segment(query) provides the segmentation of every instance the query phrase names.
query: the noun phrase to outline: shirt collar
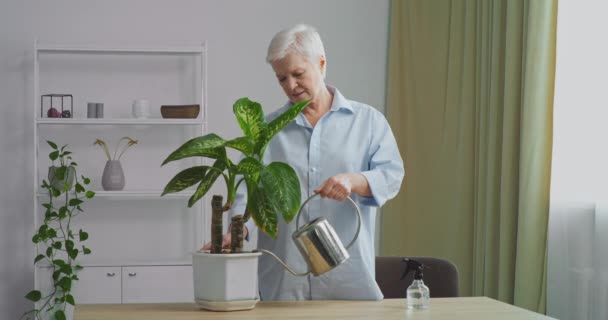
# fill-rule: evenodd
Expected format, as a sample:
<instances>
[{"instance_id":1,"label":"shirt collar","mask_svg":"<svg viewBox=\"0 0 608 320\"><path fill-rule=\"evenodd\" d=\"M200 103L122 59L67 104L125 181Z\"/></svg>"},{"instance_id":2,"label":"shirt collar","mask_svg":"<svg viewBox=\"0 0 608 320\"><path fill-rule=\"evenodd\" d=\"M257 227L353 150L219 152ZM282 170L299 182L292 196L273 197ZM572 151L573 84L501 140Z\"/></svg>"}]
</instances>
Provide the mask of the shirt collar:
<instances>
[{"instance_id":1,"label":"shirt collar","mask_svg":"<svg viewBox=\"0 0 608 320\"><path fill-rule=\"evenodd\" d=\"M330 110L333 111L344 110L350 112L352 115L353 111L353 110L351 105L349 101L342 95L336 87L330 85L326 85L327 88L333 96L333 99L332 104Z\"/></svg>"},{"instance_id":2,"label":"shirt collar","mask_svg":"<svg viewBox=\"0 0 608 320\"><path fill-rule=\"evenodd\" d=\"M340 92L336 87L330 85L326 85L326 87L333 96L332 103L331 107L329 112L342 111L348 113L353 114L353 109L350 103ZM301 126L309 127L308 121L307 121L301 112L295 119L297 124ZM288 101L285 106L289 106L294 105Z\"/></svg>"}]
</instances>

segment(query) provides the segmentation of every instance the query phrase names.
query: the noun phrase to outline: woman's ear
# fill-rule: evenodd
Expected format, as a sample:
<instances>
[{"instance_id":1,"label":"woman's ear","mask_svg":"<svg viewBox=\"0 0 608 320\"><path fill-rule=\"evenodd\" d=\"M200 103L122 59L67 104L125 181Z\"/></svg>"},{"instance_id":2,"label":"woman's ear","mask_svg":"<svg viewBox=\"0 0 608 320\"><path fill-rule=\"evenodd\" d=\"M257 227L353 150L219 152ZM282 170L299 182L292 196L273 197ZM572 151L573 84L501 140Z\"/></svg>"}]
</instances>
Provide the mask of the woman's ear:
<instances>
[{"instance_id":1,"label":"woman's ear","mask_svg":"<svg viewBox=\"0 0 608 320\"><path fill-rule=\"evenodd\" d=\"M326 66L326 60L324 55L323 54L320 58L319 64L321 73L323 73L324 70Z\"/></svg>"}]
</instances>

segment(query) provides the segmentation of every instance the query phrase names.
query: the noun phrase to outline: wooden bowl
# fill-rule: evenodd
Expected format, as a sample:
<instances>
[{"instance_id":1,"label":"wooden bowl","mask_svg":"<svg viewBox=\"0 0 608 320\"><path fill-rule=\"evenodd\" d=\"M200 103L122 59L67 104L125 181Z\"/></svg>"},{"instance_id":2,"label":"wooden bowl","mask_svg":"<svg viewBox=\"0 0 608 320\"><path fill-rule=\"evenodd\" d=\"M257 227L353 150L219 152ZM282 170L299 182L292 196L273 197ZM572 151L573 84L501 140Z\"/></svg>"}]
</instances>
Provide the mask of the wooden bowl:
<instances>
[{"instance_id":1,"label":"wooden bowl","mask_svg":"<svg viewBox=\"0 0 608 320\"><path fill-rule=\"evenodd\" d=\"M200 111L200 104L193 104L191 105L161 105L161 114L163 118L190 118L192 119L197 118Z\"/></svg>"}]
</instances>

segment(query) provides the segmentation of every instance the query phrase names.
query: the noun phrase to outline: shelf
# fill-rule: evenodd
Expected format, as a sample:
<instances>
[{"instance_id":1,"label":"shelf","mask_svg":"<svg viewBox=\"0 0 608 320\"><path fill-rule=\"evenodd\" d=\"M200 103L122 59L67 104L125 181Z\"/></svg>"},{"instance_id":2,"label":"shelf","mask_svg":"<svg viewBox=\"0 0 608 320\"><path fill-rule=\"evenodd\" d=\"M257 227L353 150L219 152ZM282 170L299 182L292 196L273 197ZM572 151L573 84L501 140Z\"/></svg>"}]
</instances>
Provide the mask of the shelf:
<instances>
[{"instance_id":1,"label":"shelf","mask_svg":"<svg viewBox=\"0 0 608 320\"><path fill-rule=\"evenodd\" d=\"M206 122L201 119L165 119L161 118L143 119L93 119L63 118L41 118L36 119L36 124L43 125L199 125L203 124L206 125Z\"/></svg>"},{"instance_id":2,"label":"shelf","mask_svg":"<svg viewBox=\"0 0 608 320\"><path fill-rule=\"evenodd\" d=\"M137 167L133 179L142 178L139 184L120 191L104 191L100 183L89 184L96 196L82 206L88 214L79 217L73 226L84 227L90 235L90 242L82 243L92 249L92 255L79 255L76 261L94 274L82 288L105 287L107 279L106 272L115 272L117 276L113 281L118 291L111 293L121 301L121 293L125 272L136 272L145 277L148 272L156 278L173 277L177 274L191 282L187 270L192 268L192 253L204 244L208 222L207 207L202 200L189 209L185 204L196 191L196 185L180 192L161 196L168 177L157 172L161 160L183 140L207 133L207 44L203 41L191 41L183 46L161 45L116 45L41 43L37 41L34 45L33 66L33 133L33 183L34 231L43 223L46 211L42 204L50 201L48 191L40 186L47 173L46 164L49 158L45 154L49 149L44 141L51 137L77 148L84 153L78 162L83 164L82 171L99 173L101 163L96 161L90 153L92 138L108 134L114 136L131 135L131 131L136 131L135 137L149 139L146 148L132 161ZM76 95L94 97L106 103L105 118L88 118L86 109L78 111L75 104L71 114L75 118L47 118L41 98L41 93L62 92L66 88ZM162 118L158 110L144 119L133 118L125 101L143 96L152 101L169 101L200 104L201 108L197 118ZM44 259L35 265L34 278L35 289L47 289L47 282L51 283L48 262ZM151 293L169 301L181 291L172 287L159 287ZM129 288L134 295L149 296L150 286L140 280ZM91 303L103 303L104 299L90 294ZM177 171L190 162L199 163L195 158L181 165L170 167ZM45 245L37 244L36 250L45 249ZM67 257L64 251L57 257ZM58 198L57 206L64 203Z\"/></svg>"},{"instance_id":3,"label":"shelf","mask_svg":"<svg viewBox=\"0 0 608 320\"><path fill-rule=\"evenodd\" d=\"M175 193L167 194L161 197L162 190L137 190L115 191L106 191L102 190L98 191L92 190L96 193L94 198L148 198L152 199L157 198L157 199L176 198L187 198L193 195L194 191L187 191ZM39 197L44 197L49 195L40 191L37 193Z\"/></svg>"},{"instance_id":4,"label":"shelf","mask_svg":"<svg viewBox=\"0 0 608 320\"><path fill-rule=\"evenodd\" d=\"M204 53L206 50L205 46L169 47L110 47L90 46L68 45L57 45L45 44L43 45L37 45L37 51L41 53L95 53L118 54L159 54L190 55L194 55Z\"/></svg>"}]
</instances>

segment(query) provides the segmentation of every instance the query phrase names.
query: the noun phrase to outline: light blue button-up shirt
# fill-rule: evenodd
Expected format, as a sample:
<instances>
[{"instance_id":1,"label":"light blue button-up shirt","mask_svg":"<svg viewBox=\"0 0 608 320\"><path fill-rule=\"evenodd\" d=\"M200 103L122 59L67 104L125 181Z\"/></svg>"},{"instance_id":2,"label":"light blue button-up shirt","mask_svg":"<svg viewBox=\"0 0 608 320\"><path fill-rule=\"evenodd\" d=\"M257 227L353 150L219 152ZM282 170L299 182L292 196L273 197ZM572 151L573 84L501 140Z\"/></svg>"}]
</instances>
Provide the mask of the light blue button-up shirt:
<instances>
[{"instance_id":1,"label":"light blue button-up shirt","mask_svg":"<svg viewBox=\"0 0 608 320\"><path fill-rule=\"evenodd\" d=\"M340 266L320 276L297 277L292 275L270 256L265 254L259 259L259 287L261 300L347 299L366 300L381 300L383 296L375 281L375 264L374 237L376 209L398 193L404 174L403 162L391 130L383 114L371 106L348 100L335 88L328 86L333 98L331 109L312 127L302 113L272 139L265 153L264 163L279 161L287 163L294 168L299 178L302 194L302 204L328 177L347 172L358 172L364 175L369 184L372 194L369 198L351 194L361 211L362 219L359 237L349 250L350 258ZM310 201L303 210L300 225L319 216L327 217L346 247L354 235L356 227L356 214L349 201L340 202L319 197ZM303 272L308 269L291 237L296 228L296 222L286 224L279 216L279 232L275 240L258 231L258 247L272 251L296 271ZM233 214L243 214L245 207L245 193L240 189L232 210ZM292 104L287 103L284 107L269 115L269 121L283 112ZM246 224L250 232L257 230L251 218Z\"/></svg>"}]
</instances>

